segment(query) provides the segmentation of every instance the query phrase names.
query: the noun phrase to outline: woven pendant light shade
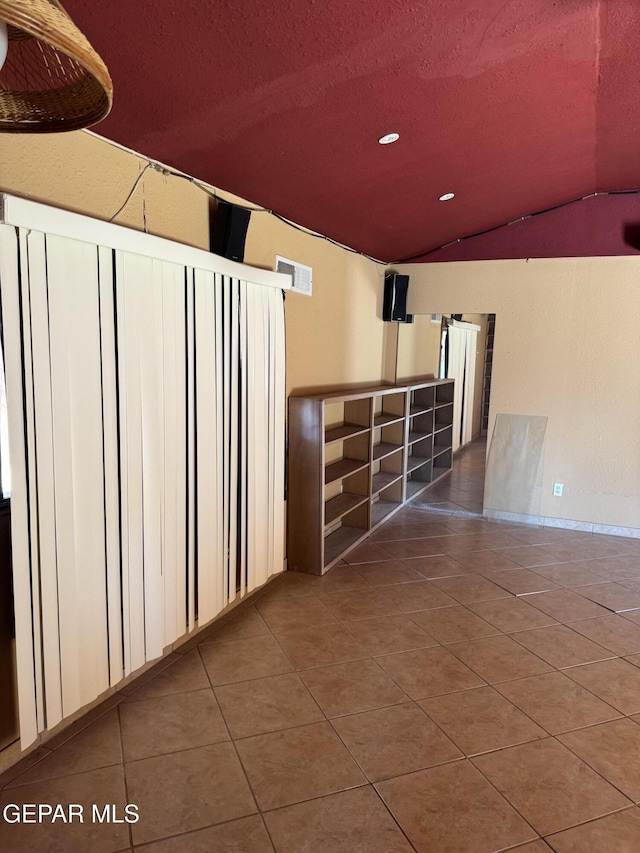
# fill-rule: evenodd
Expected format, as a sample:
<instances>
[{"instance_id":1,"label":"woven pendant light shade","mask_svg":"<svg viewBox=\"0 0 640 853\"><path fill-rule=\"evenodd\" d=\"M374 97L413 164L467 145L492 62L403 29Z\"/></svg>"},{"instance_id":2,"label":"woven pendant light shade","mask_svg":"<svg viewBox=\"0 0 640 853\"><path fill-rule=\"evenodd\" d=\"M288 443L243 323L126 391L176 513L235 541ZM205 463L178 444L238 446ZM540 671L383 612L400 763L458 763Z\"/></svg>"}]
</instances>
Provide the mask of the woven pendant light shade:
<instances>
[{"instance_id":1,"label":"woven pendant light shade","mask_svg":"<svg viewBox=\"0 0 640 853\"><path fill-rule=\"evenodd\" d=\"M75 130L95 124L108 114L112 101L112 83L104 63L56 0L0 0L0 20L8 24L8 50L5 64L0 73L0 132L36 133Z\"/></svg>"}]
</instances>

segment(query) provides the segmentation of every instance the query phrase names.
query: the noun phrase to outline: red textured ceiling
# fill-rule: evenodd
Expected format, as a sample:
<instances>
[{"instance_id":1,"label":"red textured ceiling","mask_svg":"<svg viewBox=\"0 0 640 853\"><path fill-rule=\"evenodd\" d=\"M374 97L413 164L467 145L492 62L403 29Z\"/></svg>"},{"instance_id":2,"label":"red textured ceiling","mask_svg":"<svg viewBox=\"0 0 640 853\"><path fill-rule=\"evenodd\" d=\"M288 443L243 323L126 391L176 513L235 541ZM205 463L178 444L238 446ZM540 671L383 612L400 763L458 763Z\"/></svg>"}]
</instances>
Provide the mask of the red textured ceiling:
<instances>
[{"instance_id":1,"label":"red textured ceiling","mask_svg":"<svg viewBox=\"0 0 640 853\"><path fill-rule=\"evenodd\" d=\"M472 0L350 0L205 1L201 0L114 0L108 4L87 0L66 0L65 6L108 64L115 86L114 110L96 131L142 153L237 194L368 254L389 261L419 254L465 236L594 192L640 187L640 5L634 0ZM379 146L376 139L391 130L402 134L398 143ZM440 203L437 197L448 190L457 193L453 202Z\"/></svg>"}]
</instances>

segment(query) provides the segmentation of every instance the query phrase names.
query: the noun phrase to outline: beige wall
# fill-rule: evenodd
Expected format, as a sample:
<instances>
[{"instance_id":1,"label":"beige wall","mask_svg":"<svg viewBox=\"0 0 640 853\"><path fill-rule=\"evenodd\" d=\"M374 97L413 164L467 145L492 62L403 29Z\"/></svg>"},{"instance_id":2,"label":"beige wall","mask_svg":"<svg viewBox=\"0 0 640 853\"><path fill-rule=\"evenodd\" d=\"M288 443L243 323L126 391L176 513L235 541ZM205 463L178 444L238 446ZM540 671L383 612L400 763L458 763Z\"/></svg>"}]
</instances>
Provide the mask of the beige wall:
<instances>
[{"instance_id":1,"label":"beige wall","mask_svg":"<svg viewBox=\"0 0 640 853\"><path fill-rule=\"evenodd\" d=\"M401 271L412 276L408 310L418 313L445 312L496 313L496 330L493 366L489 436L497 413L548 416L540 515L640 528L640 348L637 341L640 322L640 259L626 258L545 259L417 265L406 265ZM553 498L552 489L554 482L564 482L564 497Z\"/></svg>"},{"instance_id":2,"label":"beige wall","mask_svg":"<svg viewBox=\"0 0 640 853\"><path fill-rule=\"evenodd\" d=\"M290 393L312 388L378 383L383 378L386 340L391 328L381 320L384 269L370 260L295 230L266 213L253 213L248 230L245 263L273 269L277 253L314 267L313 297L287 294L286 307L288 368L287 385ZM121 206L147 161L112 145L92 134L82 132L51 136L20 136L0 135L0 190L108 220ZM118 218L117 223L177 240L202 248L208 248L208 196L186 180L147 170L128 206Z\"/></svg>"}]
</instances>

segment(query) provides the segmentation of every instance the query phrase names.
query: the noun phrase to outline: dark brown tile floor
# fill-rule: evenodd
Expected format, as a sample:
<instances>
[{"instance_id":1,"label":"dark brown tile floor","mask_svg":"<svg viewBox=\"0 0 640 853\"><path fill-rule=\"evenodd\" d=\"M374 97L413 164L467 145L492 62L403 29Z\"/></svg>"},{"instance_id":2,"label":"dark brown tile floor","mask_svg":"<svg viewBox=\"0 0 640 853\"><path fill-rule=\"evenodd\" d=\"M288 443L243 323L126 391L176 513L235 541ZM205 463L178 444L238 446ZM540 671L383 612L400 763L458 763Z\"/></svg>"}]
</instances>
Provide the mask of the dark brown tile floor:
<instances>
[{"instance_id":1,"label":"dark brown tile floor","mask_svg":"<svg viewBox=\"0 0 640 853\"><path fill-rule=\"evenodd\" d=\"M475 515L482 484L481 457L475 445L459 457L453 474L418 504L405 508L327 576L286 575L254 598L0 778L0 804L81 803L89 816L91 804L138 805L139 823L26 825L0 821L0 851L49 853L212 853L495 853L509 849L521 853L638 853L640 836L640 541L559 530L490 523Z\"/></svg>"}]
</instances>

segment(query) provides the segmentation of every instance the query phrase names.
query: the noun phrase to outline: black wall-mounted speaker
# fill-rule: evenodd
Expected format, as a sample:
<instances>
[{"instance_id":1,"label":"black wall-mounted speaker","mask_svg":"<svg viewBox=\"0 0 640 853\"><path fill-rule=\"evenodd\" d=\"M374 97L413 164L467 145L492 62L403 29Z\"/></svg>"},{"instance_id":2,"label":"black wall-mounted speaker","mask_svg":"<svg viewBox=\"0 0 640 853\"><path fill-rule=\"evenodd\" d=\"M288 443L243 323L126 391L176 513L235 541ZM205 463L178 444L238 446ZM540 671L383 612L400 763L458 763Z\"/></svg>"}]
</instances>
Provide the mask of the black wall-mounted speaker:
<instances>
[{"instance_id":1,"label":"black wall-mounted speaker","mask_svg":"<svg viewBox=\"0 0 640 853\"><path fill-rule=\"evenodd\" d=\"M210 250L214 253L235 261L243 262L244 258L246 236L251 214L250 211L227 202L218 201L214 211L210 212Z\"/></svg>"},{"instance_id":2,"label":"black wall-mounted speaker","mask_svg":"<svg viewBox=\"0 0 640 853\"><path fill-rule=\"evenodd\" d=\"M385 275L383 310L383 320L397 322L413 322L412 315L407 315L407 299L409 280L409 276L391 273Z\"/></svg>"}]
</instances>

